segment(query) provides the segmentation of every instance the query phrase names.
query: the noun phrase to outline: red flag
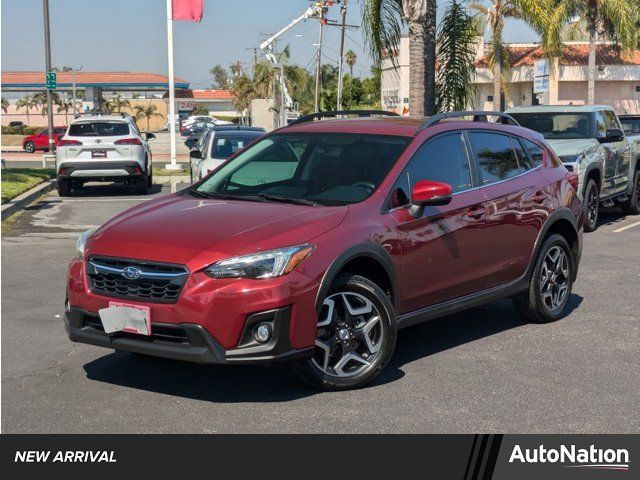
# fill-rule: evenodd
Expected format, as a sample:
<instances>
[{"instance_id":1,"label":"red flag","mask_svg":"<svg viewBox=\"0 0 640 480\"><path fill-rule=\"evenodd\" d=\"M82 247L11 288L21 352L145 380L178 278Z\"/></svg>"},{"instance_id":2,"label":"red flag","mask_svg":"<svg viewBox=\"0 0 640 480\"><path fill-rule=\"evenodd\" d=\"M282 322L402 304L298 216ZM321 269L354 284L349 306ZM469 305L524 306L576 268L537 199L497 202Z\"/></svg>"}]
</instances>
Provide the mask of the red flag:
<instances>
[{"instance_id":1,"label":"red flag","mask_svg":"<svg viewBox=\"0 0 640 480\"><path fill-rule=\"evenodd\" d=\"M196 22L200 22L202 18L204 4L204 0L172 0L173 20L183 20Z\"/></svg>"}]
</instances>

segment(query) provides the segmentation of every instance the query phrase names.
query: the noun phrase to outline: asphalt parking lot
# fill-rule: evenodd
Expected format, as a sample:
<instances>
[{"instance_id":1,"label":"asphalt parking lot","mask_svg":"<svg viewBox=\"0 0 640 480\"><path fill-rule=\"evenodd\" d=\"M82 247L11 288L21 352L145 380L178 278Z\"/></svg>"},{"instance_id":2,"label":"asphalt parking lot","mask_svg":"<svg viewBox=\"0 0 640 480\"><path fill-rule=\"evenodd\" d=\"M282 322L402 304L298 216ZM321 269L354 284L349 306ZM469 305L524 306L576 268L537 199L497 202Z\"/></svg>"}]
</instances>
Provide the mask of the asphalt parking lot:
<instances>
[{"instance_id":1,"label":"asphalt parking lot","mask_svg":"<svg viewBox=\"0 0 640 480\"><path fill-rule=\"evenodd\" d=\"M2 428L5 433L206 433L262 432L285 433L419 433L497 432L506 433L631 433L639 431L640 359L640 217L625 217L615 212L603 213L598 231L585 235L584 253L570 305L570 314L556 324L524 325L507 300L401 331L395 356L383 374L367 389L338 393L319 393L306 387L284 367L209 367L120 353L68 341L62 322L67 260L74 256L74 239L80 231L101 224L115 214L150 197L134 196L122 187L103 185L86 187L78 196L61 199L54 192L2 226ZM157 186L151 196L168 193L171 186Z\"/></svg>"}]
</instances>

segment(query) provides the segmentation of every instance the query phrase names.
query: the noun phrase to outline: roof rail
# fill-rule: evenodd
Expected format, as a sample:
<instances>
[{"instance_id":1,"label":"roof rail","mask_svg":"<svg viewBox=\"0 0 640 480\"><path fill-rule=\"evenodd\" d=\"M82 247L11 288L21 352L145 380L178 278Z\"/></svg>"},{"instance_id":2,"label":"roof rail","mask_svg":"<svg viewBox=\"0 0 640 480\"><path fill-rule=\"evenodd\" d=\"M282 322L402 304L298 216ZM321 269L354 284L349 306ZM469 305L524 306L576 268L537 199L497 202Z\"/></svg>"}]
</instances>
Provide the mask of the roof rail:
<instances>
[{"instance_id":1,"label":"roof rail","mask_svg":"<svg viewBox=\"0 0 640 480\"><path fill-rule=\"evenodd\" d=\"M113 112L98 110L84 110L86 111L79 112L74 115L74 118L78 118L85 115L90 116L120 116L124 118L131 117L131 114L123 112Z\"/></svg>"},{"instance_id":2,"label":"roof rail","mask_svg":"<svg viewBox=\"0 0 640 480\"><path fill-rule=\"evenodd\" d=\"M426 129L427 128L437 124L446 119L464 117L469 116L473 116L473 122L488 122L487 117L492 116L499 117L500 123L510 125L519 126L519 123L511 116L505 113L493 111L455 111L453 112L447 112L434 115L425 120L418 129L416 133Z\"/></svg>"},{"instance_id":3,"label":"roof rail","mask_svg":"<svg viewBox=\"0 0 640 480\"><path fill-rule=\"evenodd\" d=\"M319 112L302 116L294 120L288 124L289 126L316 120L317 119L342 116L353 115L360 117L383 116L400 116L396 113L382 110L343 110L339 111L331 111Z\"/></svg>"}]
</instances>

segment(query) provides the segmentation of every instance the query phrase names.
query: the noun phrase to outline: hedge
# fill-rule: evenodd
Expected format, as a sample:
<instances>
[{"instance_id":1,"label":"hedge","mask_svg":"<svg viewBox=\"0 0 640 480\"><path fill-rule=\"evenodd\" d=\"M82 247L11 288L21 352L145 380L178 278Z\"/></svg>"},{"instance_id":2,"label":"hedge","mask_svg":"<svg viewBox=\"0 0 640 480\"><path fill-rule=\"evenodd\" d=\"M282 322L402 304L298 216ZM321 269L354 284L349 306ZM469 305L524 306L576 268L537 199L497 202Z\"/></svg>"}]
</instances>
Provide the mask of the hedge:
<instances>
[{"instance_id":1,"label":"hedge","mask_svg":"<svg viewBox=\"0 0 640 480\"><path fill-rule=\"evenodd\" d=\"M34 134L42 130L45 127L37 126L29 126L24 125L20 126L11 127L7 126L2 126L1 130L2 134L10 134L25 135L29 135Z\"/></svg>"}]
</instances>

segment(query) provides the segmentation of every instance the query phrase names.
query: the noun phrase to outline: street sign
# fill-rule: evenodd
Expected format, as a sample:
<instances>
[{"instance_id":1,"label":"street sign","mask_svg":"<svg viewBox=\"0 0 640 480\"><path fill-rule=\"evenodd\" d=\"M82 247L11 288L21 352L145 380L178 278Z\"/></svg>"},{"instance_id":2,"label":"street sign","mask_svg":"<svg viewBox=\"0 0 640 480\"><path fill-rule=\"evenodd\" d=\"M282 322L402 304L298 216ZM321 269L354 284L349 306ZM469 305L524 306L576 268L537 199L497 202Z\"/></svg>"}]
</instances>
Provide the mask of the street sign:
<instances>
[{"instance_id":1,"label":"street sign","mask_svg":"<svg viewBox=\"0 0 640 480\"><path fill-rule=\"evenodd\" d=\"M534 63L534 93L543 93L549 91L549 62L545 59L540 60L536 60Z\"/></svg>"},{"instance_id":2,"label":"street sign","mask_svg":"<svg viewBox=\"0 0 640 480\"><path fill-rule=\"evenodd\" d=\"M46 88L49 90L55 90L57 86L56 73L57 72L47 72L45 75L46 84Z\"/></svg>"}]
</instances>

